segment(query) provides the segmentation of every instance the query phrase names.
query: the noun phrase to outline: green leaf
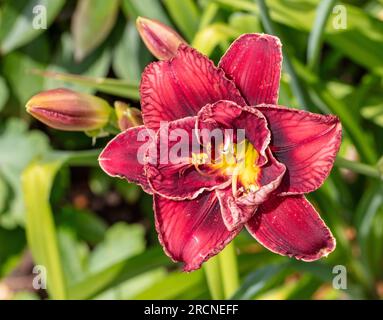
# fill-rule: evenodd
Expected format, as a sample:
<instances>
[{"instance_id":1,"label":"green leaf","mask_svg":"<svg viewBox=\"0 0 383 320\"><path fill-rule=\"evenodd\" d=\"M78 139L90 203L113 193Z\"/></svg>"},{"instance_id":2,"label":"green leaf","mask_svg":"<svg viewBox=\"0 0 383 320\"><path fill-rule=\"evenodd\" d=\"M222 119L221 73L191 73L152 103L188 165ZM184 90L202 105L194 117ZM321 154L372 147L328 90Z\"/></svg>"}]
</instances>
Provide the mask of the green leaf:
<instances>
[{"instance_id":1,"label":"green leaf","mask_svg":"<svg viewBox=\"0 0 383 320\"><path fill-rule=\"evenodd\" d=\"M202 29L207 27L208 25L212 24L218 13L219 8L217 4L213 3L200 2L201 6L202 6L200 22L199 23L199 29Z\"/></svg>"},{"instance_id":2,"label":"green leaf","mask_svg":"<svg viewBox=\"0 0 383 320\"><path fill-rule=\"evenodd\" d=\"M3 177L0 174L0 214L3 213L6 208L8 200L9 196L10 198L10 193L8 187L8 186Z\"/></svg>"},{"instance_id":3,"label":"green leaf","mask_svg":"<svg viewBox=\"0 0 383 320\"><path fill-rule=\"evenodd\" d=\"M3 55L33 40L40 34L46 30L42 19L46 19L46 25L49 26L63 7L65 0L20 0L16 1L6 1L2 9L2 13L0 33L0 50Z\"/></svg>"},{"instance_id":4,"label":"green leaf","mask_svg":"<svg viewBox=\"0 0 383 320\"><path fill-rule=\"evenodd\" d=\"M63 226L59 225L57 229L57 234L61 260L63 271L65 276L66 282L68 286L74 283L83 279L87 271L89 251L87 244L78 240L76 236L74 231L67 226Z\"/></svg>"},{"instance_id":5,"label":"green leaf","mask_svg":"<svg viewBox=\"0 0 383 320\"><path fill-rule=\"evenodd\" d=\"M10 85L10 89L12 93L17 99L24 113L24 106L31 96L43 90L43 84L44 80L31 72L34 69L43 69L46 67L50 55L48 41L43 35L21 50L14 51L3 58L3 73Z\"/></svg>"},{"instance_id":6,"label":"green leaf","mask_svg":"<svg viewBox=\"0 0 383 320\"><path fill-rule=\"evenodd\" d=\"M220 271L221 276L224 294L224 298L226 299L233 295L233 294L239 287L239 275L238 270L237 255L234 241L233 241L225 247L220 253L218 257L220 264Z\"/></svg>"},{"instance_id":7,"label":"green leaf","mask_svg":"<svg viewBox=\"0 0 383 320\"><path fill-rule=\"evenodd\" d=\"M376 103L378 104L364 106L361 110L361 114L364 118L368 119L376 124L381 127L383 127L383 104L381 103Z\"/></svg>"},{"instance_id":8,"label":"green leaf","mask_svg":"<svg viewBox=\"0 0 383 320\"><path fill-rule=\"evenodd\" d=\"M37 293L32 292L28 291L20 291L18 292L17 292L13 295L12 300L40 300L40 298Z\"/></svg>"},{"instance_id":9,"label":"green leaf","mask_svg":"<svg viewBox=\"0 0 383 320\"><path fill-rule=\"evenodd\" d=\"M308 263L296 260L291 259L290 263L289 264L293 270L309 273L318 279L319 279L324 282L331 282L333 279L334 274L333 276L332 270L333 266L324 264L323 262L316 261L308 264Z\"/></svg>"},{"instance_id":10,"label":"green leaf","mask_svg":"<svg viewBox=\"0 0 383 320\"><path fill-rule=\"evenodd\" d=\"M0 278L4 277L16 267L19 262L23 252L25 248L26 242L24 230L22 228L18 228L10 230L0 227L0 243L5 245L0 246Z\"/></svg>"},{"instance_id":11,"label":"green leaf","mask_svg":"<svg viewBox=\"0 0 383 320\"><path fill-rule=\"evenodd\" d=\"M383 22L369 15L360 8L347 4L343 4L347 13L347 29L337 29L333 27L333 23L328 23L326 29L324 36L325 41L355 62L377 73L382 74L383 70L383 62L380 58L379 52L383 51ZM307 32L311 31L311 25L310 21L314 21L316 1L301 1L299 6L293 5L291 1L276 0L278 1L270 1L270 8L272 12L272 17L278 22L298 29ZM330 21L332 22L335 15L331 14Z\"/></svg>"},{"instance_id":12,"label":"green leaf","mask_svg":"<svg viewBox=\"0 0 383 320\"><path fill-rule=\"evenodd\" d=\"M234 12L229 18L229 24L232 28L236 29L239 33L243 34L244 33L254 33L258 32L258 33L262 32L262 28L258 17L252 14L243 13L241 12Z\"/></svg>"},{"instance_id":13,"label":"green leaf","mask_svg":"<svg viewBox=\"0 0 383 320\"><path fill-rule=\"evenodd\" d=\"M5 184L9 194L8 203L4 211L0 211L0 224L9 228L14 228L15 226L24 224L24 212L23 195L20 178L22 172L32 160L46 153L48 149L48 141L46 136L42 133L38 131L27 131L27 126L22 120L16 119L10 119L6 124L4 130L0 135L0 177Z\"/></svg>"},{"instance_id":14,"label":"green leaf","mask_svg":"<svg viewBox=\"0 0 383 320\"><path fill-rule=\"evenodd\" d=\"M322 45L323 35L325 28L326 23L328 18L331 11L334 6L335 0L325 0L321 1L317 8L316 17L313 23L312 31L310 33L308 41L307 56L307 63L310 69L318 66L320 56L320 52Z\"/></svg>"},{"instance_id":15,"label":"green leaf","mask_svg":"<svg viewBox=\"0 0 383 320\"><path fill-rule=\"evenodd\" d=\"M119 300L136 299L135 296L146 290L162 279L166 277L166 272L164 268L159 268L144 273L126 281L120 285L112 288L96 296L94 299L101 300Z\"/></svg>"},{"instance_id":16,"label":"green leaf","mask_svg":"<svg viewBox=\"0 0 383 320\"><path fill-rule=\"evenodd\" d=\"M206 27L202 29L197 32L193 41L192 46L204 54L209 56L218 45L223 42L227 42L230 40L234 39L240 35L240 33L225 24L220 23L216 23Z\"/></svg>"},{"instance_id":17,"label":"green leaf","mask_svg":"<svg viewBox=\"0 0 383 320\"><path fill-rule=\"evenodd\" d=\"M370 186L365 192L361 201L356 209L355 216L355 224L358 231L358 240L360 245L362 256L362 260L368 268L373 268L374 264L370 261L376 256L377 260L381 259L382 255L381 251L375 251L376 247L381 248L381 231L376 229L375 224L381 221L383 216L383 189L381 184L377 183ZM377 235L380 242L377 242L373 237ZM370 278L372 276L369 272Z\"/></svg>"},{"instance_id":18,"label":"green leaf","mask_svg":"<svg viewBox=\"0 0 383 320\"><path fill-rule=\"evenodd\" d=\"M309 104L308 96L306 91L305 91L293 65L289 55L284 51L283 53L284 67L291 79L290 84L291 84L291 88L298 102L299 108L306 109ZM260 17L264 28L267 33L275 35L281 38L281 33L279 29L279 26L275 24L273 20L270 16L269 9L266 5L264 0L257 0L258 5L260 12ZM283 44L283 37L281 41Z\"/></svg>"},{"instance_id":19,"label":"green leaf","mask_svg":"<svg viewBox=\"0 0 383 320\"><path fill-rule=\"evenodd\" d=\"M345 7L347 14L347 29L338 29L334 28L332 23L328 23L323 36L325 41L356 63L367 68L377 74L383 75L383 62L380 54L383 50L383 22L363 11L363 9L347 4L341 4ZM315 19L315 10L318 2L311 0L274 0L267 3L269 7L271 19L276 22L307 33L311 32L312 28L312 23ZM259 14L259 9L256 4L248 1L239 0L235 1L229 0L211 0L223 7L238 10L242 10Z\"/></svg>"},{"instance_id":20,"label":"green leaf","mask_svg":"<svg viewBox=\"0 0 383 320\"><path fill-rule=\"evenodd\" d=\"M145 247L144 230L141 225L128 225L122 222L119 222L110 227L105 234L105 240L96 246L89 259L89 272L94 273L98 272L127 259L144 251Z\"/></svg>"},{"instance_id":21,"label":"green leaf","mask_svg":"<svg viewBox=\"0 0 383 320\"><path fill-rule=\"evenodd\" d=\"M360 154L365 162L370 163L376 162L377 158L374 145L369 133L362 130L358 118L354 117L352 113L350 113L348 107L342 100L335 98L333 94L329 91L329 87L327 83L323 83L320 79L296 59L294 59L294 68L301 79L305 80L306 86L309 91L331 111L339 116L343 126L351 137Z\"/></svg>"},{"instance_id":22,"label":"green leaf","mask_svg":"<svg viewBox=\"0 0 383 320\"><path fill-rule=\"evenodd\" d=\"M119 0L113 0L105 1L103 0L79 0L73 17L71 27L75 45L75 58L79 61L85 57L106 39L113 27L116 21L119 7Z\"/></svg>"},{"instance_id":23,"label":"green leaf","mask_svg":"<svg viewBox=\"0 0 383 320\"><path fill-rule=\"evenodd\" d=\"M57 241L57 234L53 219L52 212L49 203L50 192L55 175L63 163L63 159L57 159L47 162L33 163L23 172L22 181L26 210L26 230L29 247L32 253L35 263L41 265L47 269L47 289L53 299L65 299L67 295L63 269Z\"/></svg>"},{"instance_id":24,"label":"green leaf","mask_svg":"<svg viewBox=\"0 0 383 320\"><path fill-rule=\"evenodd\" d=\"M203 269L205 273L206 279L208 286L211 298L215 300L225 299L224 298L224 294L222 277L220 267L220 261L218 257L219 256L215 256L210 259L203 264Z\"/></svg>"},{"instance_id":25,"label":"green leaf","mask_svg":"<svg viewBox=\"0 0 383 320\"><path fill-rule=\"evenodd\" d=\"M91 212L70 207L64 207L58 216L57 223L61 226L69 228L75 232L78 238L83 240L90 244L95 245L101 242L104 238L107 227L106 223L98 216Z\"/></svg>"},{"instance_id":26,"label":"green leaf","mask_svg":"<svg viewBox=\"0 0 383 320\"><path fill-rule=\"evenodd\" d=\"M90 160L94 161L94 156L98 154L99 150L73 152L65 151L46 154L44 158L31 164L23 171L21 179L26 211L26 230L28 245L32 253L35 263L44 266L47 271L47 288L50 295L53 299L65 299L67 295L66 285L70 282L65 279L63 268L62 258L60 254L58 243L58 237L49 200L52 186L57 173L63 164L86 164Z\"/></svg>"},{"instance_id":27,"label":"green leaf","mask_svg":"<svg viewBox=\"0 0 383 320\"><path fill-rule=\"evenodd\" d=\"M154 299L162 300L175 299L179 296L186 292L191 291L196 287L200 287L205 285L204 275L202 270L198 270L191 273L182 273L178 271L172 273L162 280L161 280L142 292L133 297L137 300L150 300Z\"/></svg>"},{"instance_id":28,"label":"green leaf","mask_svg":"<svg viewBox=\"0 0 383 320\"><path fill-rule=\"evenodd\" d=\"M108 73L112 57L110 46L106 43L95 50L93 52L80 62L74 60L74 56L75 46L72 38L69 33L64 33L61 37L59 46L48 66L46 71L53 72L79 74L90 77L104 77ZM95 93L95 89L90 87L75 83L65 82L51 78L44 78L44 90L54 89L58 87L66 87L70 89L91 94Z\"/></svg>"},{"instance_id":29,"label":"green leaf","mask_svg":"<svg viewBox=\"0 0 383 320\"><path fill-rule=\"evenodd\" d=\"M68 289L70 299L85 299L90 298L123 282L145 272L161 267L173 264L169 258L164 254L162 249L157 247L158 248L149 249L138 255L116 263L96 273L89 274L87 278L75 284Z\"/></svg>"},{"instance_id":30,"label":"green leaf","mask_svg":"<svg viewBox=\"0 0 383 320\"><path fill-rule=\"evenodd\" d=\"M113 70L119 78L127 79L139 83L141 78L141 74L146 66L151 60L151 56L144 46L140 39L139 35L137 31L134 23L128 22L126 26L123 34L120 41L115 48L114 52L113 65Z\"/></svg>"},{"instance_id":31,"label":"green leaf","mask_svg":"<svg viewBox=\"0 0 383 320\"><path fill-rule=\"evenodd\" d=\"M24 105L28 100L31 96L37 93L42 90L43 86L43 79L31 74L27 71L37 68L42 68L45 66L35 61L30 57L19 52L14 52L7 56L4 60L4 69L12 88L20 103L20 105Z\"/></svg>"},{"instance_id":32,"label":"green leaf","mask_svg":"<svg viewBox=\"0 0 383 320\"><path fill-rule=\"evenodd\" d=\"M259 251L259 245L256 243L254 243L254 238L249 238L251 236L247 235L249 243L248 246L257 248L255 253L250 248L250 252L246 253L241 253L238 257L238 266L241 276L245 275L261 268L269 265L280 264L288 261L288 258L277 255L266 249ZM246 251L245 247L242 249ZM242 251L239 247L238 250ZM239 238L237 236L236 240Z\"/></svg>"},{"instance_id":33,"label":"green leaf","mask_svg":"<svg viewBox=\"0 0 383 320\"><path fill-rule=\"evenodd\" d=\"M166 8L176 25L181 31L185 37L187 41L192 41L193 38L199 27L200 15L199 9L193 0L185 0L181 1L177 0L164 0L163 2Z\"/></svg>"},{"instance_id":34,"label":"green leaf","mask_svg":"<svg viewBox=\"0 0 383 320\"><path fill-rule=\"evenodd\" d=\"M226 9L233 11L245 11L254 13L258 14L259 13L257 5L251 2L252 1L242 0L236 0L235 2L231 0L210 0L213 2Z\"/></svg>"},{"instance_id":35,"label":"green leaf","mask_svg":"<svg viewBox=\"0 0 383 320\"><path fill-rule=\"evenodd\" d=\"M4 79L5 78L0 77L0 111L2 110L7 101L9 97L9 91L6 83Z\"/></svg>"},{"instance_id":36,"label":"green leaf","mask_svg":"<svg viewBox=\"0 0 383 320\"><path fill-rule=\"evenodd\" d=\"M322 284L322 282L315 278L310 275L304 274L304 275L294 283L292 288L289 291L286 296L285 295L286 300L297 300L312 299L314 294L319 288ZM334 291L338 291L339 292L340 290L333 289ZM330 274L332 274L331 271Z\"/></svg>"},{"instance_id":37,"label":"green leaf","mask_svg":"<svg viewBox=\"0 0 383 320\"><path fill-rule=\"evenodd\" d=\"M378 210L378 211L375 215L373 220L371 224L370 234L367 254L368 256L370 269L374 273L376 278L380 277L381 271L381 266L383 262L383 233L380 226L382 226L383 222L383 205Z\"/></svg>"},{"instance_id":38,"label":"green leaf","mask_svg":"<svg viewBox=\"0 0 383 320\"><path fill-rule=\"evenodd\" d=\"M139 16L146 17L152 19L156 19L170 26L172 25L166 13L158 0L122 0L122 7L125 14L129 17L135 20Z\"/></svg>"},{"instance_id":39,"label":"green leaf","mask_svg":"<svg viewBox=\"0 0 383 320\"><path fill-rule=\"evenodd\" d=\"M124 180L118 179L117 181L115 178L114 183L116 189L121 195L124 199L127 204L133 205L138 202L138 201L143 193L142 188L137 185L132 183L128 183Z\"/></svg>"},{"instance_id":40,"label":"green leaf","mask_svg":"<svg viewBox=\"0 0 383 320\"><path fill-rule=\"evenodd\" d=\"M265 267L259 269L254 272L250 273L243 282L241 286L233 296L232 299L236 299L240 300L247 299L252 299L257 295L265 291L265 289L272 287L277 283L278 283L284 278L286 269L286 265L282 264L283 265L269 265Z\"/></svg>"}]
</instances>

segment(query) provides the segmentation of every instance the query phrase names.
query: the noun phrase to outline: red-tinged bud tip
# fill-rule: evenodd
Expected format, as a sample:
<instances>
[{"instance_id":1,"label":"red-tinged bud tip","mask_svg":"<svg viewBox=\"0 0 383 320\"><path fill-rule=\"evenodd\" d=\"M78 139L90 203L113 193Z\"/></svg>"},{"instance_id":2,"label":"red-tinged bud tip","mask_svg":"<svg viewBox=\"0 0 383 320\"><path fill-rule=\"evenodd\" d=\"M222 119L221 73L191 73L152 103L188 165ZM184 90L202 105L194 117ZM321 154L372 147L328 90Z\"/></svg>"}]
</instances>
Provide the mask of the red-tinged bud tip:
<instances>
[{"instance_id":1,"label":"red-tinged bud tip","mask_svg":"<svg viewBox=\"0 0 383 320\"><path fill-rule=\"evenodd\" d=\"M179 45L186 42L177 32L168 26L156 20L148 19L149 18L138 17L136 21L137 29L141 37L149 51L157 58L160 60L167 60L173 57L176 53Z\"/></svg>"},{"instance_id":2,"label":"red-tinged bud tip","mask_svg":"<svg viewBox=\"0 0 383 320\"><path fill-rule=\"evenodd\" d=\"M26 107L27 112L40 121L53 128L66 131L88 131L100 129L108 123L111 112L113 110L105 100L92 95L80 93L67 89L54 89L42 92L34 96L27 102Z\"/></svg>"},{"instance_id":3,"label":"red-tinged bud tip","mask_svg":"<svg viewBox=\"0 0 383 320\"><path fill-rule=\"evenodd\" d=\"M120 130L123 131L129 128L139 126L143 124L143 121L141 112L139 109L132 107L125 103L120 101L116 101L114 105Z\"/></svg>"}]
</instances>

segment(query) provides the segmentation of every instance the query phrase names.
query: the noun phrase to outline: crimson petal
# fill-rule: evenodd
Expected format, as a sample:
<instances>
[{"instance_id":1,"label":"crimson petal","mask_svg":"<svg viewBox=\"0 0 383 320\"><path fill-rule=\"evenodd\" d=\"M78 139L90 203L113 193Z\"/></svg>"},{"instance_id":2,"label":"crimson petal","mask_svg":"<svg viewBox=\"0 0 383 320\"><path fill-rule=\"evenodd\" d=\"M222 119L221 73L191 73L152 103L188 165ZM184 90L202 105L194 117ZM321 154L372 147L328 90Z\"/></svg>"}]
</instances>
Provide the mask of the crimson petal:
<instances>
[{"instance_id":1,"label":"crimson petal","mask_svg":"<svg viewBox=\"0 0 383 320\"><path fill-rule=\"evenodd\" d=\"M232 193L232 189L231 186L224 189L219 189L215 190L218 199L220 204L221 212L223 221L227 229L231 231L236 229L240 226L247 222L253 215L257 209L257 205L242 205L238 203Z\"/></svg>"},{"instance_id":2,"label":"crimson petal","mask_svg":"<svg viewBox=\"0 0 383 320\"><path fill-rule=\"evenodd\" d=\"M224 99L231 100L243 105L245 102L233 82L227 79L221 69L215 67L212 61L207 58L194 49L182 44L179 48L176 56L168 61L161 61L150 64L144 71L140 87L141 100L144 123L148 128L154 129L158 129L161 121L173 121L184 117L196 115L201 108L208 103L212 103Z\"/></svg>"},{"instance_id":3,"label":"crimson petal","mask_svg":"<svg viewBox=\"0 0 383 320\"><path fill-rule=\"evenodd\" d=\"M341 142L341 125L337 116L315 114L305 111L270 105L256 106L267 118L272 135L272 139L270 147L274 155L278 160L286 165L287 171L281 186L281 190L282 194L295 194L308 193L315 190L320 187L329 174L332 167Z\"/></svg>"},{"instance_id":4,"label":"crimson petal","mask_svg":"<svg viewBox=\"0 0 383 320\"><path fill-rule=\"evenodd\" d=\"M197 198L193 200L177 201L170 200L157 195L154 196L154 205L156 224L156 228L159 236L159 240L163 247L167 255L175 261L184 262L184 271L191 271L199 268L203 262L219 252L239 233L240 228L231 232L227 230L222 220L219 204L214 192L205 192Z\"/></svg>"},{"instance_id":5,"label":"crimson petal","mask_svg":"<svg viewBox=\"0 0 383 320\"><path fill-rule=\"evenodd\" d=\"M297 196L279 197L275 196L259 207L256 213L246 226L249 232L264 246L273 252L306 261L313 261L329 254L335 249L336 243L330 231L311 204L306 200L304 196Z\"/></svg>"},{"instance_id":6,"label":"crimson petal","mask_svg":"<svg viewBox=\"0 0 383 320\"><path fill-rule=\"evenodd\" d=\"M209 104L203 107L198 114L197 123L197 127L200 129L208 128L212 132L214 128L227 129L243 129L245 136L251 143L261 156L258 162L258 165L262 165L266 160L265 153L270 141L270 132L268 128L266 120L262 113L257 111L255 108L247 106L240 106L233 102L229 101L219 101L213 104Z\"/></svg>"},{"instance_id":7,"label":"crimson petal","mask_svg":"<svg viewBox=\"0 0 383 320\"><path fill-rule=\"evenodd\" d=\"M144 166L146 150L154 141L154 134L143 126L139 126L137 127L131 128L119 134L113 139L108 144L101 153L98 160L102 169L109 175L127 179L129 182L133 182L141 185L146 192L151 193L151 189L144 173Z\"/></svg>"},{"instance_id":8,"label":"crimson petal","mask_svg":"<svg viewBox=\"0 0 383 320\"><path fill-rule=\"evenodd\" d=\"M192 152L198 150L197 155L201 147L198 141L195 129L195 125L196 117L188 117L182 119L170 122L167 126L162 126L158 132L155 139L157 151L154 158L150 158L145 168L149 183L155 193L167 198L175 200L192 199L196 197L205 190L212 190L221 185L230 183L229 178L216 174L202 174L201 170L197 171L191 161L193 157Z\"/></svg>"},{"instance_id":9,"label":"crimson petal","mask_svg":"<svg viewBox=\"0 0 383 320\"><path fill-rule=\"evenodd\" d=\"M265 103L276 104L278 99L279 84L281 73L282 59L281 44L278 38L267 34L245 34L237 39L230 47L221 60L219 65L225 72L228 77L233 80L247 101L249 105L255 105Z\"/></svg>"}]
</instances>

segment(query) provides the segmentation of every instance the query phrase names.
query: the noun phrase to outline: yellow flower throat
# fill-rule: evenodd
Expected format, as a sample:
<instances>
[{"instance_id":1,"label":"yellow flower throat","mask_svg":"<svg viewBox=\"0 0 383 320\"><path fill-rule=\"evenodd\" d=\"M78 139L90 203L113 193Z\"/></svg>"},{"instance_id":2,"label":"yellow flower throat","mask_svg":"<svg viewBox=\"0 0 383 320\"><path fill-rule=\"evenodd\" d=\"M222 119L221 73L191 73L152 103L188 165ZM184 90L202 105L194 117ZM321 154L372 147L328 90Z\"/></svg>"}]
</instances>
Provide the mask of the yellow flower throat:
<instances>
[{"instance_id":1,"label":"yellow flower throat","mask_svg":"<svg viewBox=\"0 0 383 320\"><path fill-rule=\"evenodd\" d=\"M259 155L257 151L251 143L247 140L244 140L238 144L230 143L226 143L218 148L218 155L213 159L209 161L210 158L208 154L203 152L199 153L192 153L192 157L191 162L201 174L220 174L231 177L232 181L232 185L233 195L236 195L238 191L243 192L254 192L259 189L258 178L261 169L257 166L257 162ZM200 166L203 166L208 170L201 170ZM209 148L206 149L210 152Z\"/></svg>"}]
</instances>

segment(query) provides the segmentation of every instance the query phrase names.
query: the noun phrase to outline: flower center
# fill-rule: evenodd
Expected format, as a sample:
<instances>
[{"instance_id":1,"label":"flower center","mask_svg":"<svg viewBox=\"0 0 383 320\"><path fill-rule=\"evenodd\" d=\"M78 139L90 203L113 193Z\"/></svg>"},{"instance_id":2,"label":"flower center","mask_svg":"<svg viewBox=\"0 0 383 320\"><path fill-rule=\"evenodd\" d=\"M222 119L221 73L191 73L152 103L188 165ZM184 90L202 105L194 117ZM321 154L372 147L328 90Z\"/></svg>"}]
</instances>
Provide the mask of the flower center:
<instances>
[{"instance_id":1,"label":"flower center","mask_svg":"<svg viewBox=\"0 0 383 320\"><path fill-rule=\"evenodd\" d=\"M192 152L192 157L191 162L200 173L204 175L215 175L219 174L231 177L232 181L233 196L239 192L243 193L248 192L254 192L259 189L258 178L261 169L257 166L257 162L259 155L257 151L254 147L248 140L244 140L237 144L234 143L230 140L226 140L225 143L219 146L218 151L215 157L211 157L206 153L203 152L198 154ZM207 148L209 153L211 148Z\"/></svg>"}]
</instances>

